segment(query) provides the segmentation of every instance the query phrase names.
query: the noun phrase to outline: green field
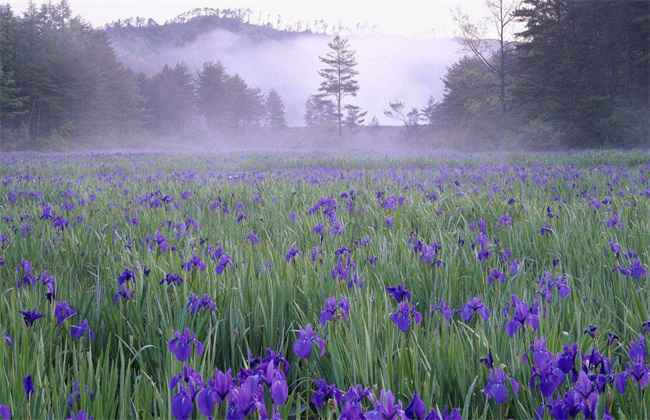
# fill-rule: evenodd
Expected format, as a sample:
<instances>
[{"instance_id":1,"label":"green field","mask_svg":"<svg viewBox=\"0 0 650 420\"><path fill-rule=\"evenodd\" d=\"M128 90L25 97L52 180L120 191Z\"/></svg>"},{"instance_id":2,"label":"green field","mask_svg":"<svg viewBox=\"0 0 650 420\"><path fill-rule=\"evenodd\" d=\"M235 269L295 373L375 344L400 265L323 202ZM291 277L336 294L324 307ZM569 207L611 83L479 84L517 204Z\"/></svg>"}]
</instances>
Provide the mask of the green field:
<instances>
[{"instance_id":1,"label":"green field","mask_svg":"<svg viewBox=\"0 0 650 420\"><path fill-rule=\"evenodd\" d=\"M650 361L646 341L650 332L650 292L647 271L650 260L650 153L637 151L560 154L454 156L391 159L357 156L276 155L178 156L143 154L63 155L0 155L0 331L6 338L0 342L0 417L10 411L16 419L57 419L86 414L96 419L203 418L205 406L213 409L214 418L416 418L425 418L411 401L417 392L431 420L456 407L464 419L533 418L538 411L547 418L650 419ZM171 342L184 329L196 337L189 358ZM349 301L349 312L339 304L325 326L319 320L329 297ZM216 308L191 311L191 294L212 299ZM489 313L474 312L466 304L477 296ZM224 376L214 374L232 369L233 381L219 394ZM24 311L36 311L43 315L29 326ZM511 336L505 327L515 319L522 323ZM306 325L312 324L316 336L303 337ZM389 293L386 288L400 285L407 291ZM451 308L441 312L441 299ZM513 308L513 294L522 302ZM480 361L491 353L494 362Z\"/></svg>"}]
</instances>

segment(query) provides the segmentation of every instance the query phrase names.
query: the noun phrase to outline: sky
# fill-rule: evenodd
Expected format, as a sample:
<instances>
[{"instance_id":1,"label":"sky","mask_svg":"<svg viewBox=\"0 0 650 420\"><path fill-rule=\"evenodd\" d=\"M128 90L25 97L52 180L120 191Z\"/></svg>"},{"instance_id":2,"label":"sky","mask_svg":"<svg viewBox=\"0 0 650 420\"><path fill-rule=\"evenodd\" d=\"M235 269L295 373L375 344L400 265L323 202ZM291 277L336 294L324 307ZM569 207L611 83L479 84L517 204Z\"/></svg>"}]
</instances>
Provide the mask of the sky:
<instances>
[{"instance_id":1,"label":"sky","mask_svg":"<svg viewBox=\"0 0 650 420\"><path fill-rule=\"evenodd\" d=\"M154 18L159 23L192 9L205 7L220 8L249 8L258 13L281 15L285 21L295 21L300 20L311 21L322 19L334 24L352 25L358 22L376 25L378 32L390 34L415 35L425 35L443 38L456 35L451 11L458 7L470 15L478 17L486 15L485 0L292 0L68 0L75 15L80 15L97 27L119 19L139 16L147 18ZM23 11L30 0L9 0L8 3L17 11ZM36 4L42 1L56 2L59 0L35 0ZM8 1L0 0L0 4Z\"/></svg>"}]
</instances>

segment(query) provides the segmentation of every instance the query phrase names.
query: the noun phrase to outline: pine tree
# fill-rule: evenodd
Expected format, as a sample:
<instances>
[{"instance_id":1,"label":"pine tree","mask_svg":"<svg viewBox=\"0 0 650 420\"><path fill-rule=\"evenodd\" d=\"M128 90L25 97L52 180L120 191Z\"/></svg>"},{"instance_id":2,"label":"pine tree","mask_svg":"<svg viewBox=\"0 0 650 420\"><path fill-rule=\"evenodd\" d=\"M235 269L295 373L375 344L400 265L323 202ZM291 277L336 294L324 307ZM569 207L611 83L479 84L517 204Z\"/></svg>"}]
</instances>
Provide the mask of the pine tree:
<instances>
[{"instance_id":1,"label":"pine tree","mask_svg":"<svg viewBox=\"0 0 650 420\"><path fill-rule=\"evenodd\" d=\"M337 35L328 45L330 50L325 56L319 57L320 61L327 66L319 71L322 81L319 90L322 100L331 100L335 108L335 115L339 137L342 137L343 115L343 110L345 106L345 97L351 96L355 98L360 87L358 82L355 78L358 74L356 68L357 64L355 52L349 48L349 41Z\"/></svg>"},{"instance_id":2,"label":"pine tree","mask_svg":"<svg viewBox=\"0 0 650 420\"><path fill-rule=\"evenodd\" d=\"M192 79L185 64L180 63L173 67L165 65L160 73L156 75L145 84L144 93L147 111L150 118L151 128L159 131L184 129L192 114L194 98Z\"/></svg>"},{"instance_id":3,"label":"pine tree","mask_svg":"<svg viewBox=\"0 0 650 420\"><path fill-rule=\"evenodd\" d=\"M216 129L224 123L225 115L228 105L226 101L226 82L228 77L222 64L218 62L216 63L205 63L197 78L197 104L198 110L204 117L208 126L212 129Z\"/></svg>"},{"instance_id":4,"label":"pine tree","mask_svg":"<svg viewBox=\"0 0 650 420\"><path fill-rule=\"evenodd\" d=\"M436 125L437 113L438 107L439 105L433 96L430 96L428 100L426 105L421 109L420 113L423 121L428 128L432 128Z\"/></svg>"},{"instance_id":5,"label":"pine tree","mask_svg":"<svg viewBox=\"0 0 650 420\"><path fill-rule=\"evenodd\" d=\"M368 111L361 111L361 108L358 106L349 104L345 106L346 112L344 123L345 126L350 132L355 133L365 124L365 119Z\"/></svg>"},{"instance_id":6,"label":"pine tree","mask_svg":"<svg viewBox=\"0 0 650 420\"><path fill-rule=\"evenodd\" d=\"M337 126L336 111L334 103L330 100L325 98L321 95L312 95L307 101L305 105L305 124L311 128L329 128Z\"/></svg>"},{"instance_id":7,"label":"pine tree","mask_svg":"<svg viewBox=\"0 0 650 420\"><path fill-rule=\"evenodd\" d=\"M20 94L20 92L11 73L3 71L1 61L0 63L0 141L4 141L5 130L11 126L13 122L26 113L24 109L24 99Z\"/></svg>"},{"instance_id":8,"label":"pine tree","mask_svg":"<svg viewBox=\"0 0 650 420\"><path fill-rule=\"evenodd\" d=\"M287 127L285 112L285 107L279 94L273 88L269 93L266 98L265 105L267 117L267 122L269 127L275 130L279 130Z\"/></svg>"}]
</instances>

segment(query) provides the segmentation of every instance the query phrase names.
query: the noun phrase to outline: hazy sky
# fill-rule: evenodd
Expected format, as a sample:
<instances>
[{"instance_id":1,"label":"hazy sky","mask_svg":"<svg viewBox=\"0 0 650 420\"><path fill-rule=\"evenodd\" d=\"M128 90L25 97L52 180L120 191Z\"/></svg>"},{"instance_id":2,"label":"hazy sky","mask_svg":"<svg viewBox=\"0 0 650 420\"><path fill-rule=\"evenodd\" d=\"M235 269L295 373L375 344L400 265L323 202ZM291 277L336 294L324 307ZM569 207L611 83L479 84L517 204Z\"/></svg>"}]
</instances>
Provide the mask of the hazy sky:
<instances>
[{"instance_id":1,"label":"hazy sky","mask_svg":"<svg viewBox=\"0 0 650 420\"><path fill-rule=\"evenodd\" d=\"M332 23L353 24L357 22L364 22L378 26L379 32L406 34L410 35L433 34L438 37L446 37L455 35L454 25L451 16L451 10L459 6L468 13L477 17L486 15L485 0L310 0L69 0L75 14L82 16L96 26L122 18L140 16L154 19L161 22L197 7L230 8L250 8L257 12L270 13L274 15L281 14L286 21L325 19ZM9 0L8 3L17 11L23 11L30 0ZM8 0L0 0L1 4ZM59 0L51 0L54 4Z\"/></svg>"}]
</instances>

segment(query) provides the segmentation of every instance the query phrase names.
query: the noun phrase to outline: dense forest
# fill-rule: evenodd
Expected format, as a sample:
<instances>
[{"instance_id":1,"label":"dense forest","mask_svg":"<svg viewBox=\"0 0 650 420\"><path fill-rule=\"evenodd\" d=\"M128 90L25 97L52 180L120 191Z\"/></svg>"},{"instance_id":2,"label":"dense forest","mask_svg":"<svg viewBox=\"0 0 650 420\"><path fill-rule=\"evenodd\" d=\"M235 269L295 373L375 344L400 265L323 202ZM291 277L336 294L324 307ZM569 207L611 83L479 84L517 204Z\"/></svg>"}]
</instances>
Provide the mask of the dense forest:
<instances>
[{"instance_id":1,"label":"dense forest","mask_svg":"<svg viewBox=\"0 0 650 420\"><path fill-rule=\"evenodd\" d=\"M19 16L8 5L0 7L0 144L4 148L39 148L62 142L89 142L140 135L173 136L253 139L262 130L283 130L286 126L283 101L276 91L262 92L215 60L192 72L184 63L160 68L158 74L136 74L118 60L110 38L128 38L133 31L145 31L151 43L166 41L181 44L214 27L245 32L253 37L279 37L307 33L337 33L323 21L283 28L280 19L259 17L257 24L250 11L201 9L161 25L146 19L117 22L102 29L94 28L73 14L65 0L56 4L32 5ZM402 140L434 145L443 136L445 145L479 149L496 145L547 148L562 146L587 147L649 145L650 121L650 2L643 0L603 0L596 2L573 0L524 0L507 12L509 21L517 21L522 29L510 40L492 41L483 46L467 24L459 23L468 54L450 67L443 81L445 90L443 98L433 98L421 108L398 102L387 103L386 115L404 127ZM321 94L306 98L306 127L329 126L333 144L367 126L366 131L381 135L376 118L367 122L363 111L351 103L341 107L341 95L321 87ZM355 48L342 39L353 63ZM363 86L354 86L352 97ZM330 94L335 103L323 99ZM381 99L381 91L372 94Z\"/></svg>"},{"instance_id":2,"label":"dense forest","mask_svg":"<svg viewBox=\"0 0 650 420\"><path fill-rule=\"evenodd\" d=\"M68 139L90 141L142 134L163 135L190 131L197 132L201 127L216 129L227 135L238 135L252 127L281 128L285 126L283 104L276 91L265 93L250 86L238 75L229 75L220 63L207 63L194 75L182 62L173 67L165 66L156 75L135 74L117 60L106 31L93 28L78 17L73 17L68 3L64 0L57 4L31 5L22 16L16 16L9 6L0 6L0 139L3 143L28 147L48 146Z\"/></svg>"},{"instance_id":3,"label":"dense forest","mask_svg":"<svg viewBox=\"0 0 650 420\"><path fill-rule=\"evenodd\" d=\"M452 66L444 79L446 93L437 110L439 123L448 128L463 128L460 137L481 138L497 142L507 139L542 147L555 144L583 147L609 145L649 144L650 114L650 3L646 0L607 0L591 1L569 0L524 0L511 15L524 26L515 41L507 44L490 57L473 53Z\"/></svg>"}]
</instances>

